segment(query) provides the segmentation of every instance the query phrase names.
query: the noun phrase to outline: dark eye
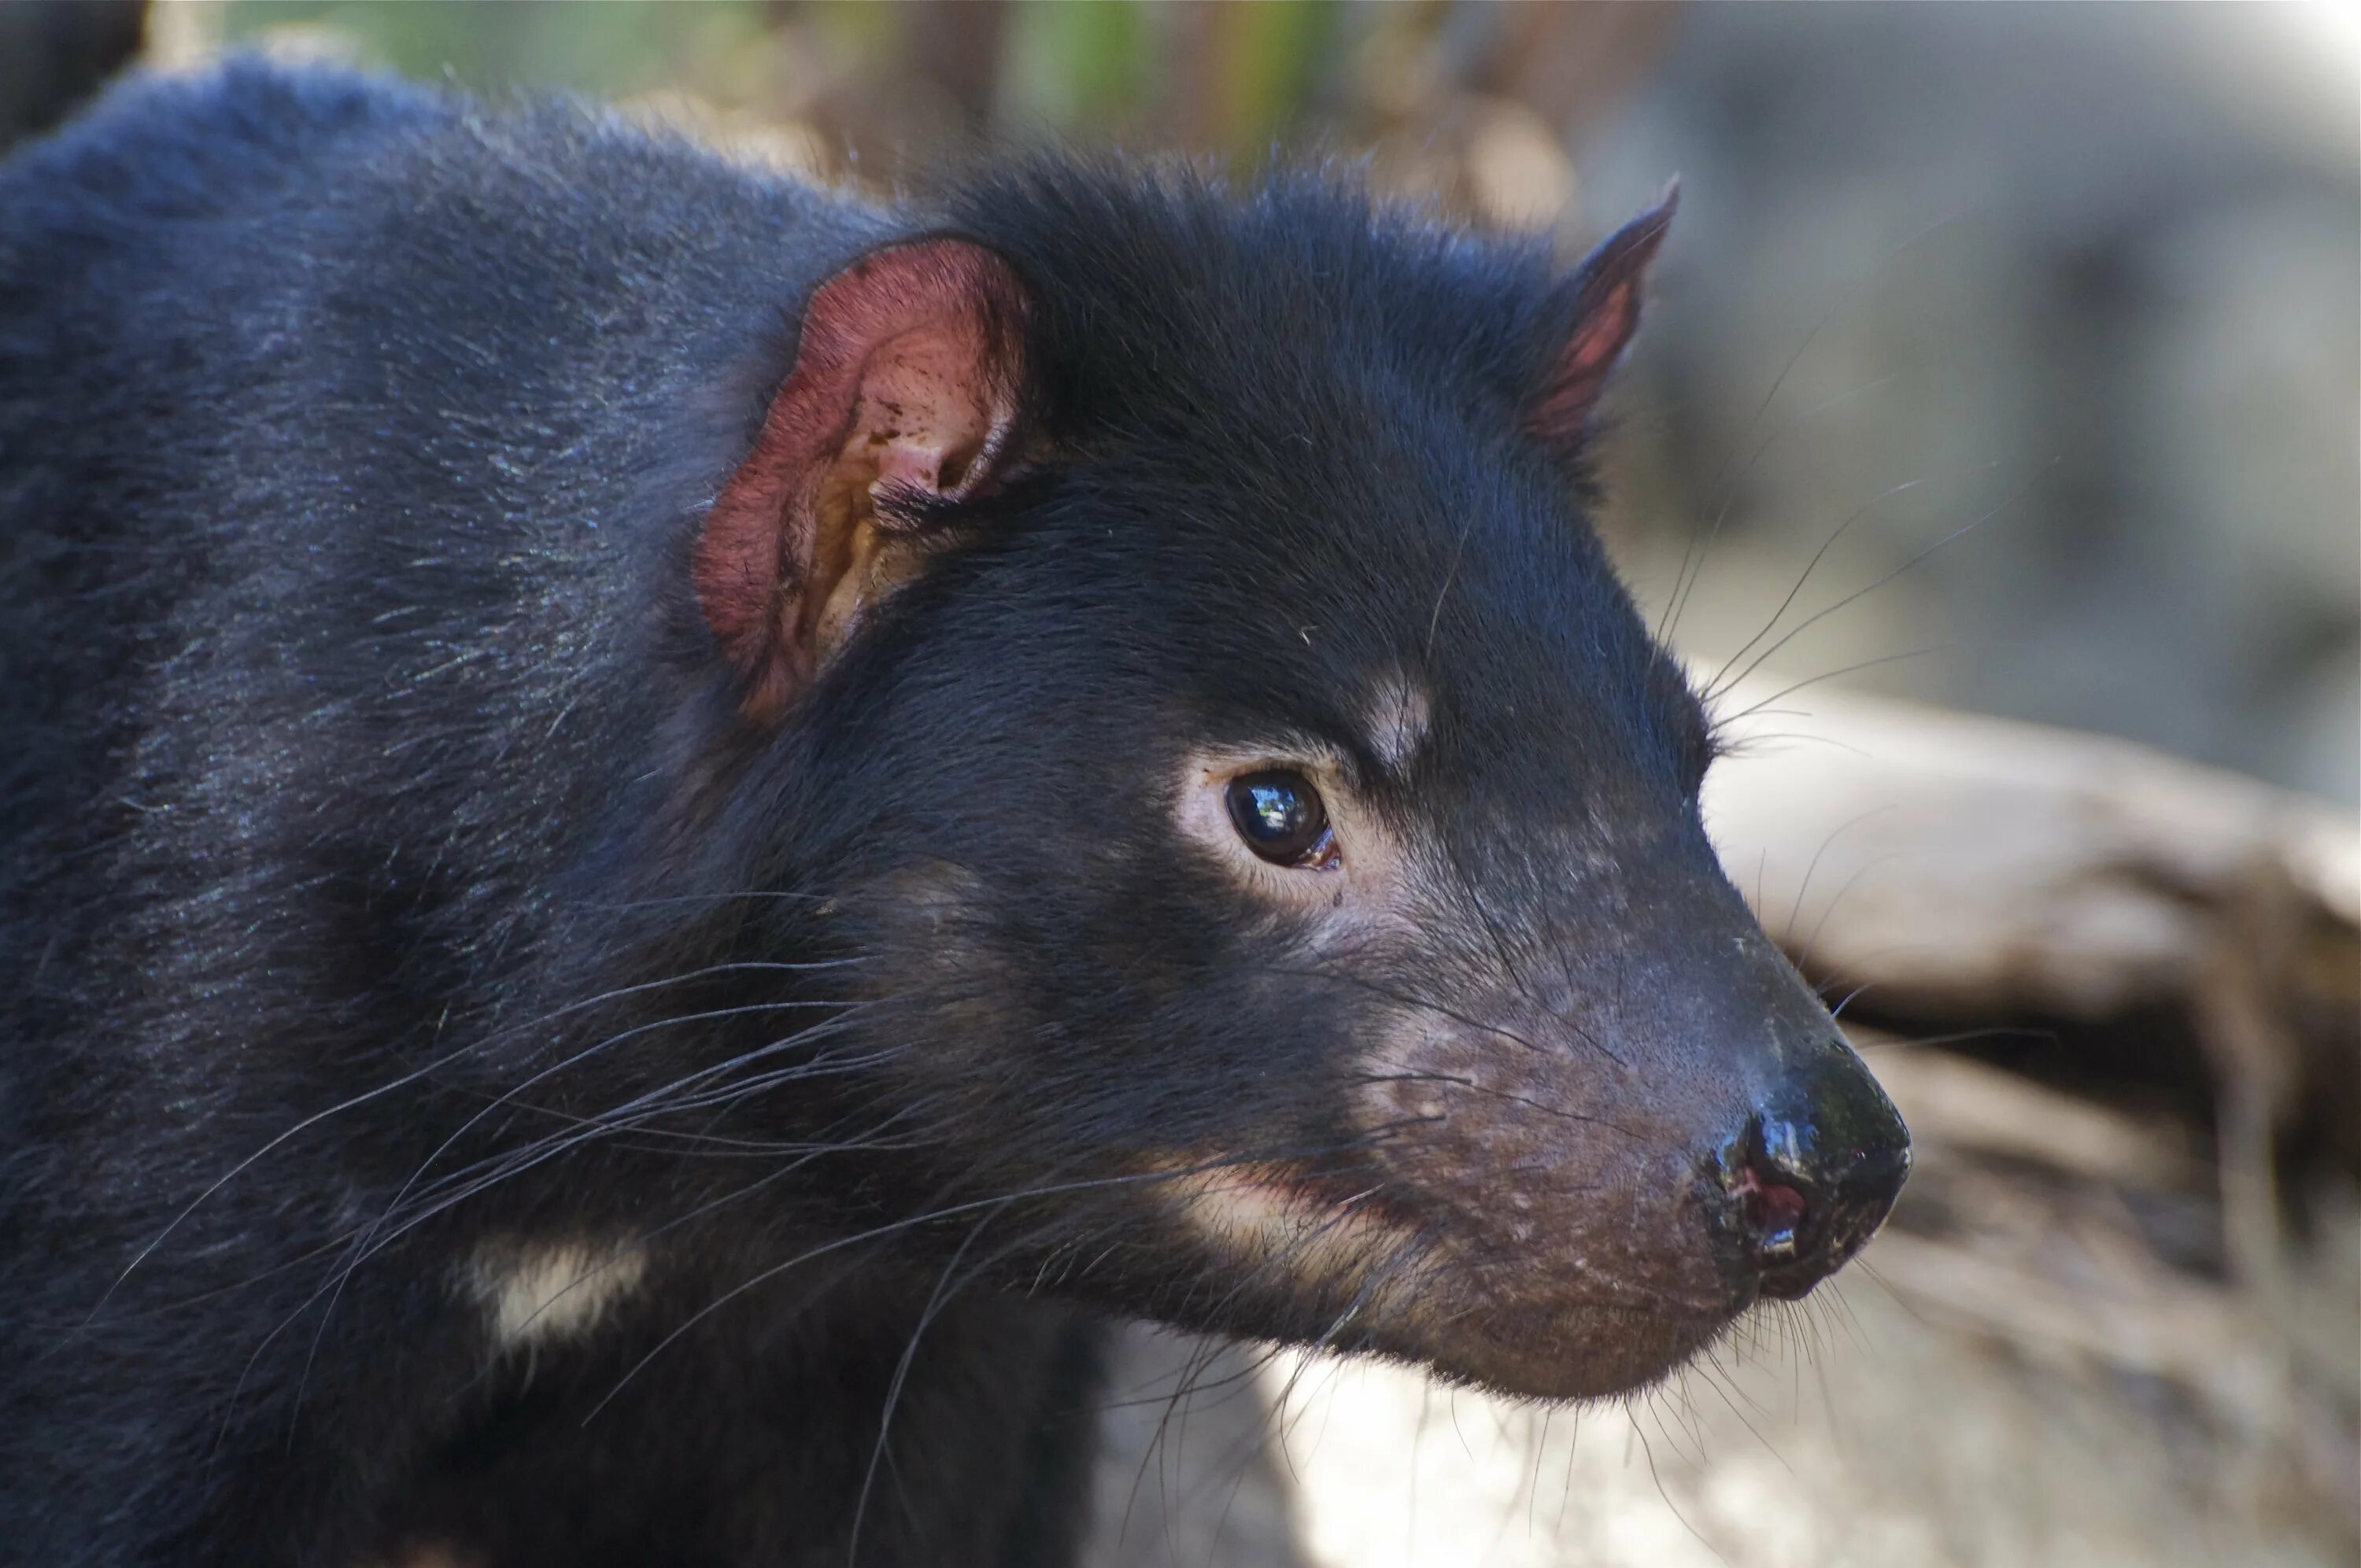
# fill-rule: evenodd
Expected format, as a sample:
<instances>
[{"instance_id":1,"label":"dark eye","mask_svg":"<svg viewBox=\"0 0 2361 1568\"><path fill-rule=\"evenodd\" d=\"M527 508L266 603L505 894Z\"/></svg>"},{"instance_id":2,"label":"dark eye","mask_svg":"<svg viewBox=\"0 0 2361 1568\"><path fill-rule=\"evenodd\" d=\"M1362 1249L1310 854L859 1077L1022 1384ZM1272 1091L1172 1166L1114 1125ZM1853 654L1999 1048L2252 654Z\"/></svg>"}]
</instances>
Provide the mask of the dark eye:
<instances>
[{"instance_id":1,"label":"dark eye","mask_svg":"<svg viewBox=\"0 0 2361 1568\"><path fill-rule=\"evenodd\" d=\"M1288 770L1266 770L1238 776L1230 782L1225 794L1229 815L1241 839L1262 859L1281 866L1323 869L1336 862L1334 842L1323 805L1314 786L1300 773Z\"/></svg>"}]
</instances>

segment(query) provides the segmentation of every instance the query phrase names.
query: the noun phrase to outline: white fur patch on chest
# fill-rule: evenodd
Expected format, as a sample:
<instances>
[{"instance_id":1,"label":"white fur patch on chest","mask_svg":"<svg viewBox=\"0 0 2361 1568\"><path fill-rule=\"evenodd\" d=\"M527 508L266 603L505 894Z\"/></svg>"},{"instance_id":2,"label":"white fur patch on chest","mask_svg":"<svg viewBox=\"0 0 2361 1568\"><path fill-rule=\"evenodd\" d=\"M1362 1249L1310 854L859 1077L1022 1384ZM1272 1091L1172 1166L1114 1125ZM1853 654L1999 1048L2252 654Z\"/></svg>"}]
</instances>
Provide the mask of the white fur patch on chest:
<instances>
[{"instance_id":1,"label":"white fur patch on chest","mask_svg":"<svg viewBox=\"0 0 2361 1568\"><path fill-rule=\"evenodd\" d=\"M580 1337L642 1284L648 1265L644 1250L635 1244L612 1245L581 1238L549 1241L498 1241L480 1247L466 1270L466 1284L488 1310L495 1347L500 1350L534 1347Z\"/></svg>"}]
</instances>

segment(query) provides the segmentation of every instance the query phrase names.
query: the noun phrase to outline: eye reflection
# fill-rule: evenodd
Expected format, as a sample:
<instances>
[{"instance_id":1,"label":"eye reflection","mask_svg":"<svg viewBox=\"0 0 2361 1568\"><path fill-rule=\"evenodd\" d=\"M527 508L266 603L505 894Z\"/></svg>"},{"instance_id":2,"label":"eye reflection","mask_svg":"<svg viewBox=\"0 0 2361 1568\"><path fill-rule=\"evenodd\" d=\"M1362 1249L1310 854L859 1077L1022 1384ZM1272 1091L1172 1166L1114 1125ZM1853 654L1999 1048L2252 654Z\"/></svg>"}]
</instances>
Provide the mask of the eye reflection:
<instances>
[{"instance_id":1,"label":"eye reflection","mask_svg":"<svg viewBox=\"0 0 2361 1568\"><path fill-rule=\"evenodd\" d=\"M1270 769L1240 775L1228 784L1225 798L1232 822L1243 840L1259 857L1277 865L1323 870L1336 862L1334 841L1323 804L1314 785L1294 770Z\"/></svg>"}]
</instances>

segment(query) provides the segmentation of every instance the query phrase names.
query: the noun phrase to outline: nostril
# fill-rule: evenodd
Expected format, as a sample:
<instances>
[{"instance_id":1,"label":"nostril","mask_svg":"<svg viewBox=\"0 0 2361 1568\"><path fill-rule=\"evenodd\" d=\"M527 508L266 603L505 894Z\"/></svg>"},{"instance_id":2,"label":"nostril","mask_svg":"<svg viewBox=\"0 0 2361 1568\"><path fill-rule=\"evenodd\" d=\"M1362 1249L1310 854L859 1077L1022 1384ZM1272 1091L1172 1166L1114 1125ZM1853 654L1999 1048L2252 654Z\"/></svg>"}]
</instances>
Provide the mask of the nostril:
<instances>
[{"instance_id":1,"label":"nostril","mask_svg":"<svg viewBox=\"0 0 2361 1568\"><path fill-rule=\"evenodd\" d=\"M1743 1222L1757 1255L1766 1262L1783 1261L1795 1255L1806 1207L1805 1196L1794 1187L1773 1179L1767 1179L1751 1164L1741 1168L1730 1188L1740 1202Z\"/></svg>"},{"instance_id":2,"label":"nostril","mask_svg":"<svg viewBox=\"0 0 2361 1568\"><path fill-rule=\"evenodd\" d=\"M1792 1128L1767 1126L1756 1117L1722 1156L1724 1184L1733 1201L1748 1250L1756 1264L1773 1268L1794 1261L1799 1251L1808 1204L1803 1180L1779 1154L1795 1138Z\"/></svg>"}]
</instances>

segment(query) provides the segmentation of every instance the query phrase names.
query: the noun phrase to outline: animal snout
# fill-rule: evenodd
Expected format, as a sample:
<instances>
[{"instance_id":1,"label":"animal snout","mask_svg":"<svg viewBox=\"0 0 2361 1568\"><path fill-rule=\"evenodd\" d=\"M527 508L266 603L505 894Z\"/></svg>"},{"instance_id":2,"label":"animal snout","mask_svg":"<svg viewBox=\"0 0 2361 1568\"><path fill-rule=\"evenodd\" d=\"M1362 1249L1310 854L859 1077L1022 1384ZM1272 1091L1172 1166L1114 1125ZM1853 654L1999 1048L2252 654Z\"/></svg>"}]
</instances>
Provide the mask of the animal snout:
<instances>
[{"instance_id":1,"label":"animal snout","mask_svg":"<svg viewBox=\"0 0 2361 1568\"><path fill-rule=\"evenodd\" d=\"M1901 1190L1910 1167L1909 1134L1893 1105L1850 1048L1835 1044L1805 1070L1773 1086L1741 1130L1719 1151L1718 1172L1728 1206L1726 1234L1734 1239L1741 1266L1756 1272L1762 1295L1783 1299L1798 1299L1850 1259L1879 1227Z\"/></svg>"}]
</instances>

